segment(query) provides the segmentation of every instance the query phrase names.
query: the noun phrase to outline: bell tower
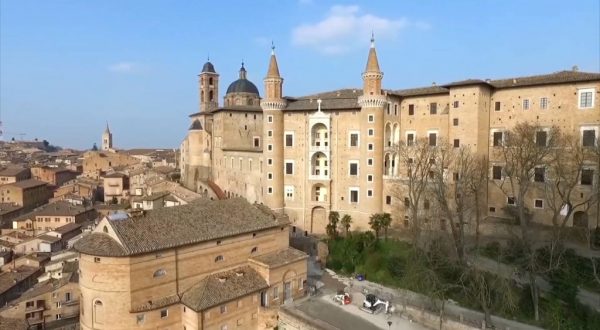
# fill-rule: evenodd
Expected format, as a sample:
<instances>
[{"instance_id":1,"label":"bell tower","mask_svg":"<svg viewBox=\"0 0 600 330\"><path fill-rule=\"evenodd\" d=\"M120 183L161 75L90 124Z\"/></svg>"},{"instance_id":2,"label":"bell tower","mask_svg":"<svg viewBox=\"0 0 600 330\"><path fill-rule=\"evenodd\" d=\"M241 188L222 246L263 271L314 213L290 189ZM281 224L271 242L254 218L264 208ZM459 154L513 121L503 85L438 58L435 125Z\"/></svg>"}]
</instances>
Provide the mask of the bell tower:
<instances>
[{"instance_id":1,"label":"bell tower","mask_svg":"<svg viewBox=\"0 0 600 330\"><path fill-rule=\"evenodd\" d=\"M273 45L267 74L264 79L265 93L265 98L261 100L261 107L263 110L263 153L265 168L263 182L267 183L263 189L263 197L264 203L276 212L283 212L284 202L284 156L283 152L284 148L283 144L284 124L283 110L286 106L286 101L283 97L282 90L283 79L280 75Z\"/></svg>"},{"instance_id":2,"label":"bell tower","mask_svg":"<svg viewBox=\"0 0 600 330\"><path fill-rule=\"evenodd\" d=\"M218 107L218 88L219 76L216 72L212 63L208 60L203 66L202 72L199 74L200 98L200 108L199 112L204 113L208 112Z\"/></svg>"},{"instance_id":3,"label":"bell tower","mask_svg":"<svg viewBox=\"0 0 600 330\"><path fill-rule=\"evenodd\" d=\"M112 134L110 131L109 127L108 122L107 122L105 130L102 135L102 151L108 151L113 149Z\"/></svg>"}]
</instances>

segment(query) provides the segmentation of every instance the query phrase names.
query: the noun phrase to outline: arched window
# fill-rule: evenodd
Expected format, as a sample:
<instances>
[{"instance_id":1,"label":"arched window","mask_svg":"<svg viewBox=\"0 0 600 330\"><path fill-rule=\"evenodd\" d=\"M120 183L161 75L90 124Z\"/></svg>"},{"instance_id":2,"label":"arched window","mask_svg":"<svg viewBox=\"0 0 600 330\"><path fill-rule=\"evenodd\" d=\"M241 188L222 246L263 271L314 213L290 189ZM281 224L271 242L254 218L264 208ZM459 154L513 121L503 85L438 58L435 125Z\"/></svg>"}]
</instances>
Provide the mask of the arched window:
<instances>
[{"instance_id":1,"label":"arched window","mask_svg":"<svg viewBox=\"0 0 600 330\"><path fill-rule=\"evenodd\" d=\"M103 226L103 231L104 233L108 233L108 229L106 225Z\"/></svg>"},{"instance_id":2,"label":"arched window","mask_svg":"<svg viewBox=\"0 0 600 330\"><path fill-rule=\"evenodd\" d=\"M99 300L95 300L93 306L93 323L98 324L103 324L104 319L103 302Z\"/></svg>"},{"instance_id":3,"label":"arched window","mask_svg":"<svg viewBox=\"0 0 600 330\"><path fill-rule=\"evenodd\" d=\"M258 247L253 247L251 250L251 254L253 254L257 253L258 249Z\"/></svg>"},{"instance_id":4,"label":"arched window","mask_svg":"<svg viewBox=\"0 0 600 330\"><path fill-rule=\"evenodd\" d=\"M166 275L166 271L163 269L159 269L154 272L153 277L155 278L164 277L162 276Z\"/></svg>"},{"instance_id":5,"label":"arched window","mask_svg":"<svg viewBox=\"0 0 600 330\"><path fill-rule=\"evenodd\" d=\"M312 128L312 146L324 148L324 147L328 147L328 139L329 141L328 131L327 127L323 124L321 123L317 123L319 124L315 124Z\"/></svg>"},{"instance_id":6,"label":"arched window","mask_svg":"<svg viewBox=\"0 0 600 330\"><path fill-rule=\"evenodd\" d=\"M213 85L213 78L211 77L209 77L209 85Z\"/></svg>"},{"instance_id":7,"label":"arched window","mask_svg":"<svg viewBox=\"0 0 600 330\"><path fill-rule=\"evenodd\" d=\"M211 102L214 101L214 93L211 89L211 91L209 91L209 99Z\"/></svg>"},{"instance_id":8,"label":"arched window","mask_svg":"<svg viewBox=\"0 0 600 330\"><path fill-rule=\"evenodd\" d=\"M215 257L215 262L219 262L224 260L224 256L222 255L217 255L219 256Z\"/></svg>"}]
</instances>

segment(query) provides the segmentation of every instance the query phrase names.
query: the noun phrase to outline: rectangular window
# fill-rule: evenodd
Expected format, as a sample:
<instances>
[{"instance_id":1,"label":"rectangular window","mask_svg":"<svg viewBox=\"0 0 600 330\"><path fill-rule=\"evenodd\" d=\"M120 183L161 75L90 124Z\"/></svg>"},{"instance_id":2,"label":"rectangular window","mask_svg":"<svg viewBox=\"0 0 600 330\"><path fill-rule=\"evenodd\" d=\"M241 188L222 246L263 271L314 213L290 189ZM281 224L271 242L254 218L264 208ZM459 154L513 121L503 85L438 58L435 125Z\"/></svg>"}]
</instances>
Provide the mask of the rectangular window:
<instances>
[{"instance_id":1,"label":"rectangular window","mask_svg":"<svg viewBox=\"0 0 600 330\"><path fill-rule=\"evenodd\" d=\"M272 123L273 121L273 117L274 116L270 115L267 117L268 123Z\"/></svg>"},{"instance_id":2,"label":"rectangular window","mask_svg":"<svg viewBox=\"0 0 600 330\"><path fill-rule=\"evenodd\" d=\"M579 92L579 108L582 109L589 108L593 108L594 106L594 94L595 90L592 88L588 89L580 89Z\"/></svg>"},{"instance_id":3,"label":"rectangular window","mask_svg":"<svg viewBox=\"0 0 600 330\"><path fill-rule=\"evenodd\" d=\"M267 133L268 137L272 137L273 133L273 131L272 130L268 130Z\"/></svg>"},{"instance_id":4,"label":"rectangular window","mask_svg":"<svg viewBox=\"0 0 600 330\"><path fill-rule=\"evenodd\" d=\"M537 131L536 134L536 145L542 147L547 146L547 132L545 131Z\"/></svg>"},{"instance_id":5,"label":"rectangular window","mask_svg":"<svg viewBox=\"0 0 600 330\"><path fill-rule=\"evenodd\" d=\"M267 189L267 193L270 194L274 193L273 192L273 188L272 187L268 187Z\"/></svg>"},{"instance_id":6,"label":"rectangular window","mask_svg":"<svg viewBox=\"0 0 600 330\"><path fill-rule=\"evenodd\" d=\"M581 182L580 180L581 185L591 185L593 184L593 180L594 170L592 169L583 169L581 173Z\"/></svg>"},{"instance_id":7,"label":"rectangular window","mask_svg":"<svg viewBox=\"0 0 600 330\"><path fill-rule=\"evenodd\" d=\"M369 189L367 191L367 197L373 197L373 190Z\"/></svg>"},{"instance_id":8,"label":"rectangular window","mask_svg":"<svg viewBox=\"0 0 600 330\"><path fill-rule=\"evenodd\" d=\"M430 204L429 200L424 200L423 208L426 210L430 209Z\"/></svg>"},{"instance_id":9,"label":"rectangular window","mask_svg":"<svg viewBox=\"0 0 600 330\"><path fill-rule=\"evenodd\" d=\"M294 162L292 161L286 161L285 164L285 174L288 175L293 175L294 173Z\"/></svg>"},{"instance_id":10,"label":"rectangular window","mask_svg":"<svg viewBox=\"0 0 600 330\"><path fill-rule=\"evenodd\" d=\"M374 148L372 143L369 143L368 146L368 150L370 151L374 150L372 149Z\"/></svg>"},{"instance_id":11,"label":"rectangular window","mask_svg":"<svg viewBox=\"0 0 600 330\"><path fill-rule=\"evenodd\" d=\"M368 129L368 136L374 136L374 129Z\"/></svg>"},{"instance_id":12,"label":"rectangular window","mask_svg":"<svg viewBox=\"0 0 600 330\"><path fill-rule=\"evenodd\" d=\"M284 188L285 192L285 199L288 200L293 200L294 198L294 186L288 185L287 184Z\"/></svg>"},{"instance_id":13,"label":"rectangular window","mask_svg":"<svg viewBox=\"0 0 600 330\"><path fill-rule=\"evenodd\" d=\"M367 165L369 166L373 166L373 158L368 158L367 161Z\"/></svg>"},{"instance_id":14,"label":"rectangular window","mask_svg":"<svg viewBox=\"0 0 600 330\"><path fill-rule=\"evenodd\" d=\"M594 147L596 144L596 130L592 129L584 129L582 132L582 145L585 147Z\"/></svg>"},{"instance_id":15,"label":"rectangular window","mask_svg":"<svg viewBox=\"0 0 600 330\"><path fill-rule=\"evenodd\" d=\"M429 133L429 146L436 146L437 144L437 133Z\"/></svg>"},{"instance_id":16,"label":"rectangular window","mask_svg":"<svg viewBox=\"0 0 600 330\"><path fill-rule=\"evenodd\" d=\"M495 131L497 132L493 132L493 146L496 147L502 146L503 142L503 132L499 131Z\"/></svg>"},{"instance_id":17,"label":"rectangular window","mask_svg":"<svg viewBox=\"0 0 600 330\"><path fill-rule=\"evenodd\" d=\"M374 115L368 115L368 121L369 123L373 123L374 121Z\"/></svg>"},{"instance_id":18,"label":"rectangular window","mask_svg":"<svg viewBox=\"0 0 600 330\"><path fill-rule=\"evenodd\" d=\"M522 102L522 106L523 110L529 110L530 106L530 102L529 99L524 99Z\"/></svg>"},{"instance_id":19,"label":"rectangular window","mask_svg":"<svg viewBox=\"0 0 600 330\"><path fill-rule=\"evenodd\" d=\"M272 165L273 161L271 158L268 158L267 160L267 164L270 165Z\"/></svg>"},{"instance_id":20,"label":"rectangular window","mask_svg":"<svg viewBox=\"0 0 600 330\"><path fill-rule=\"evenodd\" d=\"M221 307L220 305L220 312L221 314L225 314L227 311L227 307L226 305L222 305Z\"/></svg>"},{"instance_id":21,"label":"rectangular window","mask_svg":"<svg viewBox=\"0 0 600 330\"><path fill-rule=\"evenodd\" d=\"M258 137L254 137L254 147L260 147L260 138Z\"/></svg>"},{"instance_id":22,"label":"rectangular window","mask_svg":"<svg viewBox=\"0 0 600 330\"><path fill-rule=\"evenodd\" d=\"M267 150L270 151L274 150L273 149L273 145L272 144L268 144L267 146Z\"/></svg>"},{"instance_id":23,"label":"rectangular window","mask_svg":"<svg viewBox=\"0 0 600 330\"><path fill-rule=\"evenodd\" d=\"M369 182L373 182L373 175L369 175L371 174L367 175L367 181Z\"/></svg>"},{"instance_id":24,"label":"rectangular window","mask_svg":"<svg viewBox=\"0 0 600 330\"><path fill-rule=\"evenodd\" d=\"M391 205L391 203L392 199L390 195L387 195L385 201L386 205Z\"/></svg>"},{"instance_id":25,"label":"rectangular window","mask_svg":"<svg viewBox=\"0 0 600 330\"><path fill-rule=\"evenodd\" d=\"M548 99L547 97L543 97L541 98L540 99L540 109L545 110L548 108Z\"/></svg>"},{"instance_id":26,"label":"rectangular window","mask_svg":"<svg viewBox=\"0 0 600 330\"><path fill-rule=\"evenodd\" d=\"M164 309L160 311L160 315L161 319L164 319L168 317L168 309Z\"/></svg>"},{"instance_id":27,"label":"rectangular window","mask_svg":"<svg viewBox=\"0 0 600 330\"><path fill-rule=\"evenodd\" d=\"M458 139L454 139L453 144L454 148L459 148L460 146L460 140Z\"/></svg>"},{"instance_id":28,"label":"rectangular window","mask_svg":"<svg viewBox=\"0 0 600 330\"><path fill-rule=\"evenodd\" d=\"M459 101L454 101L453 104L453 108L458 108L459 106Z\"/></svg>"},{"instance_id":29,"label":"rectangular window","mask_svg":"<svg viewBox=\"0 0 600 330\"><path fill-rule=\"evenodd\" d=\"M453 126L458 126L459 124L459 120L458 118L454 118L453 121Z\"/></svg>"},{"instance_id":30,"label":"rectangular window","mask_svg":"<svg viewBox=\"0 0 600 330\"><path fill-rule=\"evenodd\" d=\"M512 206L516 205L515 201L516 201L514 197L507 197L507 205L511 205Z\"/></svg>"},{"instance_id":31,"label":"rectangular window","mask_svg":"<svg viewBox=\"0 0 600 330\"><path fill-rule=\"evenodd\" d=\"M459 173L457 172L453 172L453 179L455 182L459 181Z\"/></svg>"},{"instance_id":32,"label":"rectangular window","mask_svg":"<svg viewBox=\"0 0 600 330\"><path fill-rule=\"evenodd\" d=\"M437 103L430 103L430 114L433 115L437 114Z\"/></svg>"},{"instance_id":33,"label":"rectangular window","mask_svg":"<svg viewBox=\"0 0 600 330\"><path fill-rule=\"evenodd\" d=\"M495 180L501 180L502 178L502 166L500 166L494 165L492 168L492 178Z\"/></svg>"},{"instance_id":34,"label":"rectangular window","mask_svg":"<svg viewBox=\"0 0 600 330\"><path fill-rule=\"evenodd\" d=\"M359 199L359 189L357 188L351 188L350 191L350 203L358 203Z\"/></svg>"},{"instance_id":35,"label":"rectangular window","mask_svg":"<svg viewBox=\"0 0 600 330\"><path fill-rule=\"evenodd\" d=\"M497 101L495 103L495 111L500 111L501 109L501 102Z\"/></svg>"},{"instance_id":36,"label":"rectangular window","mask_svg":"<svg viewBox=\"0 0 600 330\"><path fill-rule=\"evenodd\" d=\"M408 115L412 115L410 116L414 115L414 104L409 104L408 107Z\"/></svg>"},{"instance_id":37,"label":"rectangular window","mask_svg":"<svg viewBox=\"0 0 600 330\"><path fill-rule=\"evenodd\" d=\"M358 176L358 172L359 166L358 161L350 161L349 164L349 175L352 176Z\"/></svg>"},{"instance_id":38,"label":"rectangular window","mask_svg":"<svg viewBox=\"0 0 600 330\"><path fill-rule=\"evenodd\" d=\"M398 113L398 104L395 104L394 107L394 115L396 115L397 117Z\"/></svg>"},{"instance_id":39,"label":"rectangular window","mask_svg":"<svg viewBox=\"0 0 600 330\"><path fill-rule=\"evenodd\" d=\"M293 147L294 143L294 134L292 133L286 133L285 136L285 146L288 147Z\"/></svg>"},{"instance_id":40,"label":"rectangular window","mask_svg":"<svg viewBox=\"0 0 600 330\"><path fill-rule=\"evenodd\" d=\"M545 180L545 168L543 167L536 167L534 170L534 181L537 182L544 182Z\"/></svg>"},{"instance_id":41,"label":"rectangular window","mask_svg":"<svg viewBox=\"0 0 600 330\"><path fill-rule=\"evenodd\" d=\"M359 133L357 132L351 132L350 135L350 143L349 141L350 147L358 147L359 145Z\"/></svg>"},{"instance_id":42,"label":"rectangular window","mask_svg":"<svg viewBox=\"0 0 600 330\"><path fill-rule=\"evenodd\" d=\"M273 299L278 299L279 297L279 293L278 288L276 285L273 289Z\"/></svg>"},{"instance_id":43,"label":"rectangular window","mask_svg":"<svg viewBox=\"0 0 600 330\"><path fill-rule=\"evenodd\" d=\"M267 178L268 180L272 180L273 176L274 175L270 172L267 173Z\"/></svg>"},{"instance_id":44,"label":"rectangular window","mask_svg":"<svg viewBox=\"0 0 600 330\"><path fill-rule=\"evenodd\" d=\"M415 142L415 134L413 133L407 133L407 146L413 146Z\"/></svg>"},{"instance_id":45,"label":"rectangular window","mask_svg":"<svg viewBox=\"0 0 600 330\"><path fill-rule=\"evenodd\" d=\"M407 197L405 197L404 200L404 206L408 208L410 205L410 199Z\"/></svg>"},{"instance_id":46,"label":"rectangular window","mask_svg":"<svg viewBox=\"0 0 600 330\"><path fill-rule=\"evenodd\" d=\"M544 205L544 201L541 199L535 199L534 202L534 208L541 209L543 209Z\"/></svg>"}]
</instances>

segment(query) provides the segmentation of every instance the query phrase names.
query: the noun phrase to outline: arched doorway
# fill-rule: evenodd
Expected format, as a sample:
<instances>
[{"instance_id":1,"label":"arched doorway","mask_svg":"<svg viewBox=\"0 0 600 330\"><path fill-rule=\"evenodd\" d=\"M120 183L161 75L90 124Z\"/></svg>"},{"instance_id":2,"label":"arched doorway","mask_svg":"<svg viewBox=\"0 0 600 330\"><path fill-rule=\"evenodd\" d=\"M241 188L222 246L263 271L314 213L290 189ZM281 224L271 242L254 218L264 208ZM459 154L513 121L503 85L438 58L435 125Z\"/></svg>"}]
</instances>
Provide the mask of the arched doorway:
<instances>
[{"instance_id":1,"label":"arched doorway","mask_svg":"<svg viewBox=\"0 0 600 330\"><path fill-rule=\"evenodd\" d=\"M325 208L321 207L316 207L312 209L310 229L311 233L318 232L323 232L325 231L326 223L326 212Z\"/></svg>"},{"instance_id":2,"label":"arched doorway","mask_svg":"<svg viewBox=\"0 0 600 330\"><path fill-rule=\"evenodd\" d=\"M573 226L576 227L588 228L588 214L582 211L578 211L574 213L573 218Z\"/></svg>"}]
</instances>

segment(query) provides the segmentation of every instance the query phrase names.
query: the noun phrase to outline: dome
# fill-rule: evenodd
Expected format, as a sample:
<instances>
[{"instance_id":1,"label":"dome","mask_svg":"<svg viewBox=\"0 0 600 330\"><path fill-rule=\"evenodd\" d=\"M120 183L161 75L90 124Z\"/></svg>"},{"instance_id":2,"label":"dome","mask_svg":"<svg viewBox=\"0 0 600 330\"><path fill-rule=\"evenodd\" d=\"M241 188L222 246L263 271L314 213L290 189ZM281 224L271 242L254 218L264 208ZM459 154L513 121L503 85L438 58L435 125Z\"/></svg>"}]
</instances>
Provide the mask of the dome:
<instances>
[{"instance_id":1,"label":"dome","mask_svg":"<svg viewBox=\"0 0 600 330\"><path fill-rule=\"evenodd\" d=\"M239 72L239 79L230 84L227 90L226 94L233 93L246 93L259 94L257 87L250 81L246 77L247 73L244 67L244 63L242 61L242 65Z\"/></svg>"},{"instance_id":2,"label":"dome","mask_svg":"<svg viewBox=\"0 0 600 330\"><path fill-rule=\"evenodd\" d=\"M203 65L202 71L203 73L207 72L210 73L216 73L216 72L213 65L210 61L208 61Z\"/></svg>"},{"instance_id":3,"label":"dome","mask_svg":"<svg viewBox=\"0 0 600 330\"><path fill-rule=\"evenodd\" d=\"M259 94L259 92L256 86L250 81L244 78L245 79L239 79L230 84L227 90L227 94L232 93L248 93Z\"/></svg>"}]
</instances>

